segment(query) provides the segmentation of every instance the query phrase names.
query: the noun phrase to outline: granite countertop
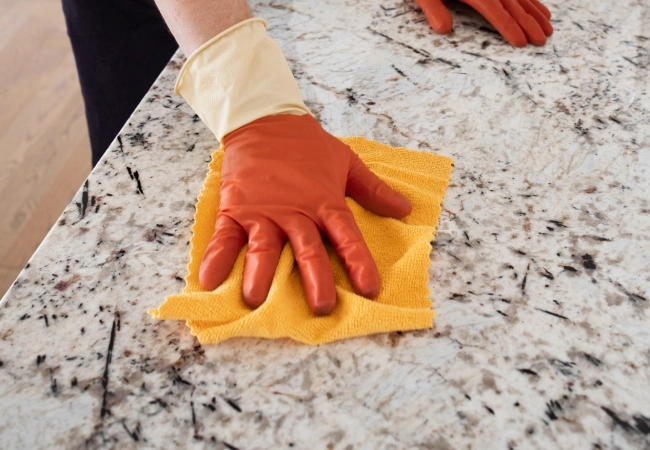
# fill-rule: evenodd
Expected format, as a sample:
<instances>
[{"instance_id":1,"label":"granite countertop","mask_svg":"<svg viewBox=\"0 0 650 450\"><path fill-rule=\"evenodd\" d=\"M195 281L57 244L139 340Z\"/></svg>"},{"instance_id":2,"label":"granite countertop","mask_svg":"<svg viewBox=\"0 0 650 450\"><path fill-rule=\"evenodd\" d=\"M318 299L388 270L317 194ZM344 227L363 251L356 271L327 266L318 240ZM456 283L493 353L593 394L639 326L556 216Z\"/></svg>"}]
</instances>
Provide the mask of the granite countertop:
<instances>
[{"instance_id":1,"label":"granite countertop","mask_svg":"<svg viewBox=\"0 0 650 450\"><path fill-rule=\"evenodd\" d=\"M437 315L432 330L369 336L311 348L288 340L233 339L215 346L200 346L182 322L154 322L145 312L183 288L194 208L216 140L172 88L183 60L175 56L0 304L0 448L19 448L416 449L495 448L650 449L650 238L650 99L648 95L650 56L650 9L645 2L546 1L554 15L555 34L544 47L511 48L468 8L454 3L455 31L447 36L435 35L413 3L390 0L272 0L253 5L284 50L308 104L327 130L339 136L360 135L388 144L450 155L456 161L431 259L429 286Z\"/></svg>"}]
</instances>

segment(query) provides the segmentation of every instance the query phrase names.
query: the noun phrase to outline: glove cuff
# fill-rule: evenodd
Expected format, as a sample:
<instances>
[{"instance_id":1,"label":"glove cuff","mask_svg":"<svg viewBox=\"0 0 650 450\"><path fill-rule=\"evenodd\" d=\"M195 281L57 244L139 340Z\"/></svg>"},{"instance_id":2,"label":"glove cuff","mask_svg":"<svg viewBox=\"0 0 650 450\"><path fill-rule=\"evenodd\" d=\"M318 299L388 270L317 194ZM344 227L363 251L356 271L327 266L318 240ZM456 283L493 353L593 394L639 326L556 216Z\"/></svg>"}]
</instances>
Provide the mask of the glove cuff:
<instances>
[{"instance_id":1,"label":"glove cuff","mask_svg":"<svg viewBox=\"0 0 650 450\"><path fill-rule=\"evenodd\" d=\"M243 21L227 29L197 49L188 59L182 68L175 86L175 93L181 94L221 143L225 135L255 120L269 115L286 114L303 115L310 112L303 102L300 91L287 62L278 44L266 34L266 21L260 18L252 18Z\"/></svg>"}]
</instances>

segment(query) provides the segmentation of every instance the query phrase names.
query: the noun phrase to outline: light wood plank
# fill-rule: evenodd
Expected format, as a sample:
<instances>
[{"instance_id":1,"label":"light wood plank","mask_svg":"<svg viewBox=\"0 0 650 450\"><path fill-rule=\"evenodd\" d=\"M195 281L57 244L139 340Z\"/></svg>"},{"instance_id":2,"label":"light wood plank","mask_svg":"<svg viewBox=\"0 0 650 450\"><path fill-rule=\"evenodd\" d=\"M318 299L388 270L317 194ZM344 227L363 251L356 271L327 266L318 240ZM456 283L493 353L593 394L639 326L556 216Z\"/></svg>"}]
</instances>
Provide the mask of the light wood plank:
<instances>
[{"instance_id":1,"label":"light wood plank","mask_svg":"<svg viewBox=\"0 0 650 450\"><path fill-rule=\"evenodd\" d=\"M80 186L90 170L90 149L82 100L72 53L59 0L0 0L0 96L3 106L0 110L0 229L0 297L4 294Z\"/></svg>"}]
</instances>

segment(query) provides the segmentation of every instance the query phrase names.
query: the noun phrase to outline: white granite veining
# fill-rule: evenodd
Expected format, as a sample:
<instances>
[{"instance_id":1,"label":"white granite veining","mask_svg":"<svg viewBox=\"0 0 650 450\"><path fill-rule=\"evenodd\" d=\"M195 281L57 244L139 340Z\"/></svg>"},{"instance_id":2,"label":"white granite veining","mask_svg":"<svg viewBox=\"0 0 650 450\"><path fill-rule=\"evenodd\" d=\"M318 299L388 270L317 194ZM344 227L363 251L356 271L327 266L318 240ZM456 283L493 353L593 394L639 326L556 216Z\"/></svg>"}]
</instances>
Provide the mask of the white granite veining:
<instances>
[{"instance_id":1,"label":"white granite veining","mask_svg":"<svg viewBox=\"0 0 650 450\"><path fill-rule=\"evenodd\" d=\"M381 142L451 155L456 161L431 259L429 288L437 314L433 330L358 338L312 348L286 340L234 339L215 346L200 347L182 323L151 321L146 311L183 287L194 206L216 140L172 88L183 59L175 56L0 305L0 448L40 448L397 449L650 448L650 237L650 74L650 6L644 1L623 2L549 1L555 33L544 47L511 48L468 7L452 3L456 30L446 37L433 34L414 3L383 0L273 0L254 4L289 59L309 107L333 135L361 135Z\"/></svg>"}]
</instances>

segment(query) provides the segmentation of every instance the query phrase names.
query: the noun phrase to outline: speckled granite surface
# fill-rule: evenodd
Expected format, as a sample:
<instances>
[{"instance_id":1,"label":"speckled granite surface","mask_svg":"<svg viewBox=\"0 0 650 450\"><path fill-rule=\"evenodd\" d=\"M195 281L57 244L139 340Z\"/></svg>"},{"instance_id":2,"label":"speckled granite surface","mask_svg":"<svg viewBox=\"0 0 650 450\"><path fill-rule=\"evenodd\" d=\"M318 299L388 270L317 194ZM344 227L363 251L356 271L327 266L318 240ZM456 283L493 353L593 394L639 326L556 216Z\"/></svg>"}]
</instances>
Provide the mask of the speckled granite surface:
<instances>
[{"instance_id":1,"label":"speckled granite surface","mask_svg":"<svg viewBox=\"0 0 650 450\"><path fill-rule=\"evenodd\" d=\"M147 448L332 449L561 448L628 449L650 448L650 239L650 100L648 96L650 57L650 6L645 2L549 1L556 33L544 48L513 49L486 28L486 23L469 9L455 4L456 31L447 37L433 34L414 4L389 1L276 1L255 5L289 58L309 105L329 131L337 135L362 135L385 143L451 155L457 162L431 258L430 289L437 315L433 330L372 336L312 348L291 342L235 339L213 347L200 347L181 323L152 321L145 312L182 288L195 202L215 140L172 88L182 60L176 56L0 304L0 448Z\"/></svg>"}]
</instances>

